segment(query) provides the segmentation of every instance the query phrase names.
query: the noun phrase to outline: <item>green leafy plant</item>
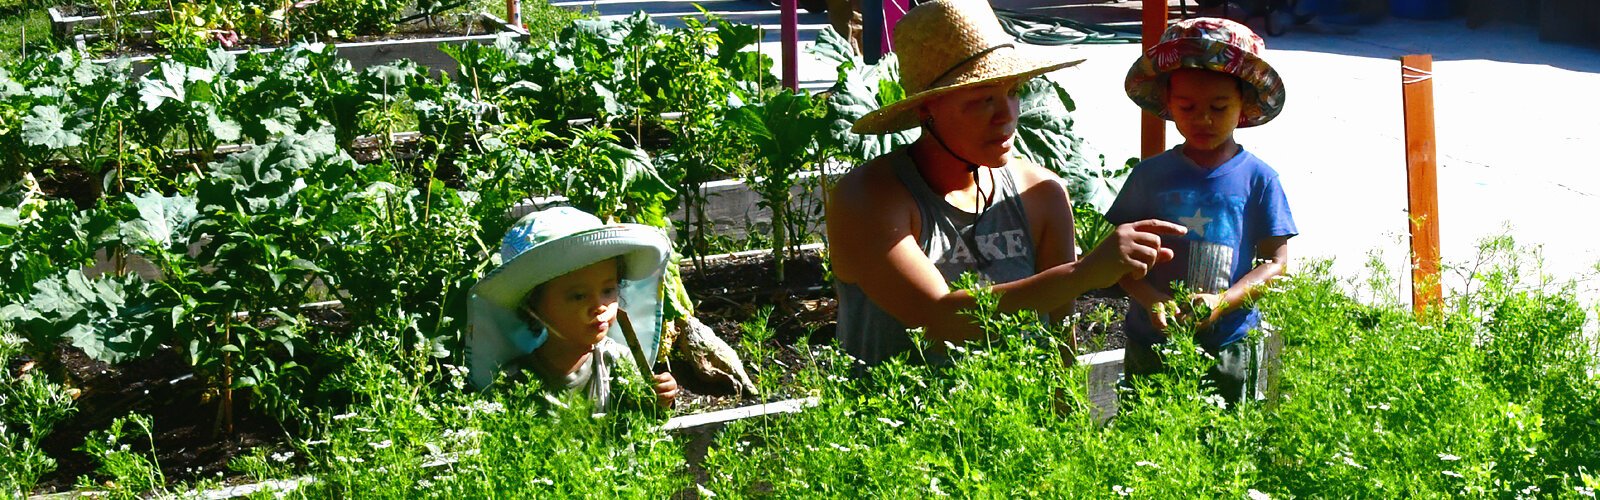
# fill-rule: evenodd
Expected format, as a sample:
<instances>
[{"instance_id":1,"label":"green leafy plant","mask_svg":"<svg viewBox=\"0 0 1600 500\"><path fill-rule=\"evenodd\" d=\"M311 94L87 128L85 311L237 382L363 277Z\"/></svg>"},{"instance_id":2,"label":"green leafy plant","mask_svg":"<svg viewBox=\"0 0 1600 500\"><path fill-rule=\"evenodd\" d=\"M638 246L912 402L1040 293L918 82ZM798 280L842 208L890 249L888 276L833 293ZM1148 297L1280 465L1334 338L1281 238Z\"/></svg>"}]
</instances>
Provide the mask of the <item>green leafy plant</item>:
<instances>
[{"instance_id":1,"label":"green leafy plant","mask_svg":"<svg viewBox=\"0 0 1600 500\"><path fill-rule=\"evenodd\" d=\"M824 110L810 94L778 91L766 95L762 101L731 108L726 119L727 126L737 131L740 140L753 146L753 155L743 172L746 183L762 197L761 206L772 211L772 254L776 267L777 278L781 283L785 278L784 263L793 253L804 233L803 217L792 210L792 189L797 181L795 175L816 164L819 150L818 139L826 129Z\"/></svg>"},{"instance_id":2,"label":"green leafy plant","mask_svg":"<svg viewBox=\"0 0 1600 500\"><path fill-rule=\"evenodd\" d=\"M552 178L547 179L547 184L566 196L573 206L607 220L634 222L666 228L667 204L676 192L660 178L649 155L640 149L624 147L617 142L617 137L608 129L593 127L577 130L567 147L548 156L546 165Z\"/></svg>"},{"instance_id":3,"label":"green leafy plant","mask_svg":"<svg viewBox=\"0 0 1600 500\"><path fill-rule=\"evenodd\" d=\"M115 419L108 429L91 432L80 449L99 462L96 473L106 479L97 485L87 476L78 477L78 487L101 489L116 498L135 498L150 492L159 492L165 488L166 482L153 453L152 421L147 415L134 414Z\"/></svg>"}]
</instances>

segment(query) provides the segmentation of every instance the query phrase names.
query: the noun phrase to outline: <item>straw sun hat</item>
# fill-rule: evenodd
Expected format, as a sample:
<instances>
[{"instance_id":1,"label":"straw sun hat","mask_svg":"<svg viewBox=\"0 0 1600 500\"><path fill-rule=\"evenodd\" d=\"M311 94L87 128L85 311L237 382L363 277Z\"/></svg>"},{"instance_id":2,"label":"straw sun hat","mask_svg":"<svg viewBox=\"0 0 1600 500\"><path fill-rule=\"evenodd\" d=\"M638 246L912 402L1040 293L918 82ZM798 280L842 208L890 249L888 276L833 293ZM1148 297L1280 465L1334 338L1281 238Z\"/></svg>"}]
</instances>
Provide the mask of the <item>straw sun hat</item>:
<instances>
[{"instance_id":1,"label":"straw sun hat","mask_svg":"<svg viewBox=\"0 0 1600 500\"><path fill-rule=\"evenodd\" d=\"M894 27L893 44L900 55L900 82L908 97L867 114L854 123L851 131L862 134L886 134L919 126L918 108L929 99L955 91L993 83L1023 80L1083 62L1042 59L1024 53L1004 30L986 0L936 0L913 7Z\"/></svg>"},{"instance_id":2,"label":"straw sun hat","mask_svg":"<svg viewBox=\"0 0 1600 500\"><path fill-rule=\"evenodd\" d=\"M468 353L472 382L479 387L489 385L504 362L531 352L543 344L546 333L541 325L529 325L518 312L528 294L539 285L563 275L611 258L621 257L619 307L629 315L645 352L653 354L658 347L661 304L659 293L661 274L671 250L670 243L660 229L636 224L604 224L595 216L570 207L557 207L525 215L506 232L501 247L501 264L473 286L469 307ZM620 342L627 342L616 321L607 335Z\"/></svg>"},{"instance_id":3,"label":"straw sun hat","mask_svg":"<svg viewBox=\"0 0 1600 500\"><path fill-rule=\"evenodd\" d=\"M1159 42L1139 57L1131 67L1125 79L1125 90L1129 97L1142 108L1167 120L1172 120L1166 105L1167 82L1172 72L1182 68L1194 68L1230 74L1242 80L1243 106L1238 127L1250 127L1267 123L1280 113L1284 106L1285 92L1282 80L1274 69L1260 56L1264 49L1264 41L1246 26L1230 20L1217 18L1195 18L1177 22L1166 29Z\"/></svg>"}]
</instances>

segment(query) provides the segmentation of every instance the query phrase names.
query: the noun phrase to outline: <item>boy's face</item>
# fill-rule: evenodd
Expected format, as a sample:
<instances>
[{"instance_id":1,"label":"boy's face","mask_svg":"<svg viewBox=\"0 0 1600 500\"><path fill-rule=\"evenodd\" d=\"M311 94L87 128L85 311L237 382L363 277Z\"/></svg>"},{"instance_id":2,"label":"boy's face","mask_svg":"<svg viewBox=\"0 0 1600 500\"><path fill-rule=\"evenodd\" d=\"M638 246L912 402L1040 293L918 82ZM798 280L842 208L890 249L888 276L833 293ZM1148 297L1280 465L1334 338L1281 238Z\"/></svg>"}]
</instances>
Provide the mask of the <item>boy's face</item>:
<instances>
[{"instance_id":1,"label":"boy's face","mask_svg":"<svg viewBox=\"0 0 1600 500\"><path fill-rule=\"evenodd\" d=\"M1185 139L1185 148L1208 151L1215 150L1231 141L1233 132L1237 126L1242 112L1242 98L1238 81L1232 75L1199 69L1185 68L1173 72L1170 76L1167 98L1168 111L1179 131Z\"/></svg>"},{"instance_id":2,"label":"boy's face","mask_svg":"<svg viewBox=\"0 0 1600 500\"><path fill-rule=\"evenodd\" d=\"M1017 92L1022 81L989 85L956 91L931 100L925 104L925 113L934 120L934 129L947 146L966 160L987 166L1000 166L1007 163L1012 147L1019 114L1020 100Z\"/></svg>"},{"instance_id":3,"label":"boy's face","mask_svg":"<svg viewBox=\"0 0 1600 500\"><path fill-rule=\"evenodd\" d=\"M607 259L553 279L544 284L541 292L530 298L533 311L550 331L552 336L566 342L592 345L602 341L617 313L619 290L618 263L616 259Z\"/></svg>"}]
</instances>

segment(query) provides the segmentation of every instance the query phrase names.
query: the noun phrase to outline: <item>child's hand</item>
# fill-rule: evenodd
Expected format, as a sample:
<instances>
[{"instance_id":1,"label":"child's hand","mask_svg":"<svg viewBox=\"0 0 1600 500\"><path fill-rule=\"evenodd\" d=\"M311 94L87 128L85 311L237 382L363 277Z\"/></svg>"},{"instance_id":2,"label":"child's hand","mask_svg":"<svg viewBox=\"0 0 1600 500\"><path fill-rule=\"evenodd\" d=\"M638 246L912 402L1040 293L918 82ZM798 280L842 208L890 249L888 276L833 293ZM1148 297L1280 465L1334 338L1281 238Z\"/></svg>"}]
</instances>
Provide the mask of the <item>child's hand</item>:
<instances>
[{"instance_id":1,"label":"child's hand","mask_svg":"<svg viewBox=\"0 0 1600 500\"><path fill-rule=\"evenodd\" d=\"M1200 318L1196 325L1196 329L1203 329L1213 325L1220 315L1221 296L1217 294L1203 293L1192 294L1189 307L1186 313L1190 316Z\"/></svg>"},{"instance_id":2,"label":"child's hand","mask_svg":"<svg viewBox=\"0 0 1600 500\"><path fill-rule=\"evenodd\" d=\"M1151 307L1149 312L1149 316L1152 326L1159 332L1165 333L1169 326L1170 315L1177 313L1174 302L1169 300L1158 302Z\"/></svg>"},{"instance_id":3,"label":"child's hand","mask_svg":"<svg viewBox=\"0 0 1600 500\"><path fill-rule=\"evenodd\" d=\"M666 408L671 408L680 392L680 388L675 379L670 373L660 373L653 376L655 383L653 387L657 400L658 407Z\"/></svg>"}]
</instances>

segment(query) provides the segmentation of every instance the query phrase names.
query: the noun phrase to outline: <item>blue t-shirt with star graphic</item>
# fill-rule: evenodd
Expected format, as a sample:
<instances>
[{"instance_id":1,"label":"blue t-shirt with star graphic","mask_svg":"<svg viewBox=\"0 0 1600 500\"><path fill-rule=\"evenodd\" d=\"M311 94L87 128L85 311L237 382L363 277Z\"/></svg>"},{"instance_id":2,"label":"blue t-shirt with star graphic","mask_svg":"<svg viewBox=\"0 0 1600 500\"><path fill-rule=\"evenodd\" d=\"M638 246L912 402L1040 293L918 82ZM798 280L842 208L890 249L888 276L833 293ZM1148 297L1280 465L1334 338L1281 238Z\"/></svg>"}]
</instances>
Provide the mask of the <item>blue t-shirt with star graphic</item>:
<instances>
[{"instance_id":1,"label":"blue t-shirt with star graphic","mask_svg":"<svg viewBox=\"0 0 1600 500\"><path fill-rule=\"evenodd\" d=\"M1253 269L1257 242L1268 237L1297 235L1297 230L1277 172L1241 146L1238 154L1216 169L1204 169L1182 154L1180 145L1136 165L1105 217L1115 225L1149 219L1160 219L1185 226L1189 232L1183 236L1162 236L1162 246L1174 250L1174 260L1155 266L1144 279L1159 291L1170 292L1173 281L1182 281L1189 289L1206 293L1222 293ZM1247 307L1222 316L1211 331L1197 332L1200 345L1215 349L1240 340L1259 324L1259 311ZM1129 342L1152 345L1163 341L1142 307L1131 307L1125 322Z\"/></svg>"}]
</instances>

